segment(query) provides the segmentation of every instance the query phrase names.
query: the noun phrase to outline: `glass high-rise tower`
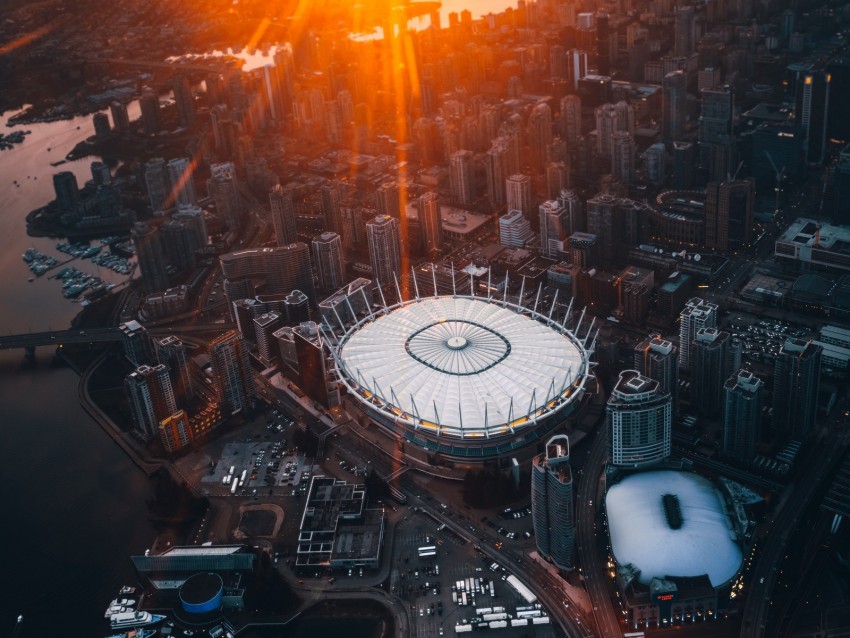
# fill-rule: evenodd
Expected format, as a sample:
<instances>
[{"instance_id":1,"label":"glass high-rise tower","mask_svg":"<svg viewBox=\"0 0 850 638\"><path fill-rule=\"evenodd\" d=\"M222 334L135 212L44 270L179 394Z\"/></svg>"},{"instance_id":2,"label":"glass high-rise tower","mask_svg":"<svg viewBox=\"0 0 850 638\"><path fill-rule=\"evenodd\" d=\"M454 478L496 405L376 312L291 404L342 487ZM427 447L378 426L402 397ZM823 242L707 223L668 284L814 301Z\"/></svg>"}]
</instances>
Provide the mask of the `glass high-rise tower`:
<instances>
[{"instance_id":1,"label":"glass high-rise tower","mask_svg":"<svg viewBox=\"0 0 850 638\"><path fill-rule=\"evenodd\" d=\"M570 570L574 568L574 550L575 530L573 509L573 479L570 464L570 453L569 440L566 435L558 435L549 439L544 452L533 459L532 470L531 498L533 523L538 553L562 570Z\"/></svg>"}]
</instances>

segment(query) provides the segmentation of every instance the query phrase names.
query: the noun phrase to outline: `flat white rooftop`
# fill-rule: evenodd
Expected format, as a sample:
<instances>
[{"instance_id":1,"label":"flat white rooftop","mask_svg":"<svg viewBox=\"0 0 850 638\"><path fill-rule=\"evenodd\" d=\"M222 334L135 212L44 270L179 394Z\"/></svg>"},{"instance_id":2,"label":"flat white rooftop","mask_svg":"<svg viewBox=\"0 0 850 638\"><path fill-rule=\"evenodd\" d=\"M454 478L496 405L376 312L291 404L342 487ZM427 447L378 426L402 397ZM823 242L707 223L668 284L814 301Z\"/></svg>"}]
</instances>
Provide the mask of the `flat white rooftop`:
<instances>
[{"instance_id":1,"label":"flat white rooftop","mask_svg":"<svg viewBox=\"0 0 850 638\"><path fill-rule=\"evenodd\" d=\"M742 552L729 525L722 497L709 480L690 473L671 471L651 471L631 475L611 487L606 496L606 507L613 556L619 565L632 565L640 571L639 581L648 586L653 578L707 576L714 587L722 586L736 576L742 564ZM668 522L662 499L667 493L678 497L682 521L680 529L672 529Z\"/></svg>"}]
</instances>

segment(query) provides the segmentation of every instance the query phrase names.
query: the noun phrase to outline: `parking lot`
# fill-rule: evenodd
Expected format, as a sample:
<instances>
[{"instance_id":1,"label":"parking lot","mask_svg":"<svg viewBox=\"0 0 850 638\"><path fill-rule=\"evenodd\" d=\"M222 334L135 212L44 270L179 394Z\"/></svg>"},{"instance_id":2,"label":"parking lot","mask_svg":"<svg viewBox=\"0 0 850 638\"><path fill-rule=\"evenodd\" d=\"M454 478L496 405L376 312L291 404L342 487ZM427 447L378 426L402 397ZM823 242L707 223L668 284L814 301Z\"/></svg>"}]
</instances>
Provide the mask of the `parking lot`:
<instances>
[{"instance_id":1,"label":"parking lot","mask_svg":"<svg viewBox=\"0 0 850 638\"><path fill-rule=\"evenodd\" d=\"M396 529L393 562L390 577L391 591L406 604L410 617L411 633L419 638L456 635L457 626L470 625L473 620L477 622L492 621L498 629L494 636L512 638L527 635L531 632L536 636L557 636L557 631L550 625L542 624L511 627L511 620L517 618L517 609L529 606L507 582L510 572L500 565L495 565L476 550L473 544L465 542L424 514L409 510ZM520 611L519 613L546 616L545 609ZM435 550L436 556L420 558L420 552L428 555L432 546Z\"/></svg>"}]
</instances>

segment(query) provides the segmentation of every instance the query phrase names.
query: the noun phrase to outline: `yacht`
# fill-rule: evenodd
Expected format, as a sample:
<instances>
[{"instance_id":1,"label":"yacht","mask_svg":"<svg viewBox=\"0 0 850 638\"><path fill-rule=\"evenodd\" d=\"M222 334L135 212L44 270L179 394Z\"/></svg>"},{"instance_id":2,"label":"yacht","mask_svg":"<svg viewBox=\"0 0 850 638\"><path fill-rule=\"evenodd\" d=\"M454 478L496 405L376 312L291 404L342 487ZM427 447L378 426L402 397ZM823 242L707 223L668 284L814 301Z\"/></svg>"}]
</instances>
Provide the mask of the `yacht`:
<instances>
[{"instance_id":1,"label":"yacht","mask_svg":"<svg viewBox=\"0 0 850 638\"><path fill-rule=\"evenodd\" d=\"M114 629L140 627L157 623L164 620L165 616L153 614L143 611L128 612L124 612L112 615L110 619L111 628Z\"/></svg>"}]
</instances>

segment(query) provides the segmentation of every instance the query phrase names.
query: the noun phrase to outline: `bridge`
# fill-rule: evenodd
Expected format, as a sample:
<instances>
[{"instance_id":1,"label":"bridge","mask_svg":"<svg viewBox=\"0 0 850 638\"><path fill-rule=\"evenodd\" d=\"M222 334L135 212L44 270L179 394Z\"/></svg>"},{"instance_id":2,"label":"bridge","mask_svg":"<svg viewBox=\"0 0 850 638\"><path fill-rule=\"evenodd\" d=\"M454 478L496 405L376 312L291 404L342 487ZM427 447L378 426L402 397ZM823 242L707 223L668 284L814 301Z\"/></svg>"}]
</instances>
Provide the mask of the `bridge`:
<instances>
[{"instance_id":1,"label":"bridge","mask_svg":"<svg viewBox=\"0 0 850 638\"><path fill-rule=\"evenodd\" d=\"M5 350L23 348L31 352L35 347L49 345L57 346L78 343L109 342L121 341L122 333L116 326L111 328L103 328L83 330L71 330L43 332L0 336L0 350Z\"/></svg>"}]
</instances>

